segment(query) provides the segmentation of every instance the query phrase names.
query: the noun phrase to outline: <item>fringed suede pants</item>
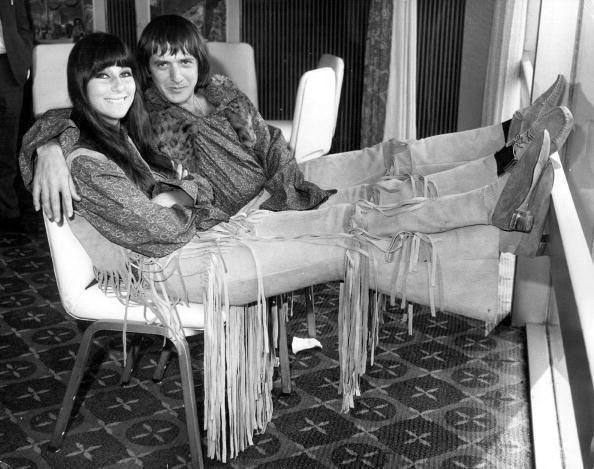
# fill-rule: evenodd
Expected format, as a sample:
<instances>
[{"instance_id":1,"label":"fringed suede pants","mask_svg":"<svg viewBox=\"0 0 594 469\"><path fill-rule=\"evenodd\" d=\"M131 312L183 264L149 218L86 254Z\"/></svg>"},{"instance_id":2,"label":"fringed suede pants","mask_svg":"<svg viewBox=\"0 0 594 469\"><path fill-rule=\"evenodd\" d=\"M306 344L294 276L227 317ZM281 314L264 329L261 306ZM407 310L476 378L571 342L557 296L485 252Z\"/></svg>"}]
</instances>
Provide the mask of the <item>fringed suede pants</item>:
<instances>
[{"instance_id":1,"label":"fringed suede pants","mask_svg":"<svg viewBox=\"0 0 594 469\"><path fill-rule=\"evenodd\" d=\"M241 215L202 234L180 251L178 273L173 273L169 283L179 295L188 293L190 301L201 302L209 256L220 256L224 265L226 286L231 304L245 304L256 300L260 287L266 297L324 282L345 279L345 252L354 249L370 260L370 284L383 293L491 322L499 320L498 278L500 230L488 224L497 196L493 186L497 179L495 160L492 155L505 144L501 125L495 125L470 131L438 136L407 143L388 141L364 150L325 156L306 163L302 167L306 178L324 188L338 188L339 192L317 210L300 212L279 212L255 211ZM425 267L431 261L431 270Z\"/></svg>"},{"instance_id":2,"label":"fringed suede pants","mask_svg":"<svg viewBox=\"0 0 594 469\"><path fill-rule=\"evenodd\" d=\"M166 281L170 295L194 302L240 305L256 302L260 305L264 298L329 281L342 281L339 314L339 350L344 411L353 406L353 397L359 394L359 378L365 371L369 337L372 351L378 332L378 302L370 304L369 291L374 290L404 304L407 300L430 306L432 313L439 309L483 320L487 323L497 323L505 313L499 291L500 231L489 224L499 191L494 153L505 145L501 125L436 137L406 144L390 141L359 151L321 157L303 165L304 177L324 188L337 188L338 192L317 210L297 212L246 211L200 235L169 258L163 260Z\"/></svg>"}]
</instances>

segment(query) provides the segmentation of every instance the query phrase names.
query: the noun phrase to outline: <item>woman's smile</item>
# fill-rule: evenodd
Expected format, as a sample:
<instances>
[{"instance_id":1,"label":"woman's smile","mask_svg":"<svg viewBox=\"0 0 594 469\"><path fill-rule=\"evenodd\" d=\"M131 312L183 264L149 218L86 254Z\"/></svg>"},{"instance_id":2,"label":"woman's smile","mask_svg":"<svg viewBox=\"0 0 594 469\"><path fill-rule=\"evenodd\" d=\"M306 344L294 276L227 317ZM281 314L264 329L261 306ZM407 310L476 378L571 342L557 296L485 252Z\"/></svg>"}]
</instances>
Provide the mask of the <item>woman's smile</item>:
<instances>
[{"instance_id":1,"label":"woman's smile","mask_svg":"<svg viewBox=\"0 0 594 469\"><path fill-rule=\"evenodd\" d=\"M132 103L136 88L135 82L130 67L120 67L115 65L106 68L97 73L87 84L87 93L90 104L99 115L107 122L113 125L118 125L120 120L126 115Z\"/></svg>"}]
</instances>

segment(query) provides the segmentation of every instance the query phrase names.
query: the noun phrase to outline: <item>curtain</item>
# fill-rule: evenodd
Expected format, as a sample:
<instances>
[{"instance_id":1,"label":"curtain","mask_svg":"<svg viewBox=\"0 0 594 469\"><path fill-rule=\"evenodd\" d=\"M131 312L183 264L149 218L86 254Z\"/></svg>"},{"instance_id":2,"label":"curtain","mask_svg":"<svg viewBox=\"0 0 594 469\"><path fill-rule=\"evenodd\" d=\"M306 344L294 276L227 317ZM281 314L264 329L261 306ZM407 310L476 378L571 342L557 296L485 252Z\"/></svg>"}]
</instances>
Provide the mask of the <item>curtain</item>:
<instances>
[{"instance_id":1,"label":"curtain","mask_svg":"<svg viewBox=\"0 0 594 469\"><path fill-rule=\"evenodd\" d=\"M370 7L365 57L364 89L362 103L361 146L366 147L391 138L405 140L415 137L416 103L416 56L417 14L416 0L372 0Z\"/></svg>"},{"instance_id":2,"label":"curtain","mask_svg":"<svg viewBox=\"0 0 594 469\"><path fill-rule=\"evenodd\" d=\"M407 140L416 138L416 76L417 62L416 58L417 42L417 0L395 0L392 27L391 54L389 79L387 95L386 111L383 140L393 138L400 140Z\"/></svg>"},{"instance_id":3,"label":"curtain","mask_svg":"<svg viewBox=\"0 0 594 469\"><path fill-rule=\"evenodd\" d=\"M489 125L506 120L512 117L514 111L520 108L522 88L521 71L521 62L524 46L524 41L527 6L527 0L496 0L493 24L491 34L488 63L483 105L482 120L482 125Z\"/></svg>"},{"instance_id":4,"label":"curtain","mask_svg":"<svg viewBox=\"0 0 594 469\"><path fill-rule=\"evenodd\" d=\"M372 0L370 7L365 56L361 127L361 147L367 147L383 141L383 135L385 122L388 85L390 69L393 5L393 1Z\"/></svg>"}]
</instances>

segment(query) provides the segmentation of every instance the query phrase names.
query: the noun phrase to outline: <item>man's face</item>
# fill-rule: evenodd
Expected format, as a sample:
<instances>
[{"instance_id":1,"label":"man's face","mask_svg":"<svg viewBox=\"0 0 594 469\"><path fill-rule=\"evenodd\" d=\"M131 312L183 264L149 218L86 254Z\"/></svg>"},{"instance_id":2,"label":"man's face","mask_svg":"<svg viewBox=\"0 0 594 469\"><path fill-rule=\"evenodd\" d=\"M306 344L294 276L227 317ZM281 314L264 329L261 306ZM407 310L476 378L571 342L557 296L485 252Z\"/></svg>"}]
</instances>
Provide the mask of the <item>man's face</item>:
<instances>
[{"instance_id":1,"label":"man's face","mask_svg":"<svg viewBox=\"0 0 594 469\"><path fill-rule=\"evenodd\" d=\"M170 102L185 108L189 108L194 98L194 90L198 80L198 67L196 58L185 52L179 51L175 54L168 52L161 54L153 54L149 61L149 67L154 85L165 98Z\"/></svg>"}]
</instances>

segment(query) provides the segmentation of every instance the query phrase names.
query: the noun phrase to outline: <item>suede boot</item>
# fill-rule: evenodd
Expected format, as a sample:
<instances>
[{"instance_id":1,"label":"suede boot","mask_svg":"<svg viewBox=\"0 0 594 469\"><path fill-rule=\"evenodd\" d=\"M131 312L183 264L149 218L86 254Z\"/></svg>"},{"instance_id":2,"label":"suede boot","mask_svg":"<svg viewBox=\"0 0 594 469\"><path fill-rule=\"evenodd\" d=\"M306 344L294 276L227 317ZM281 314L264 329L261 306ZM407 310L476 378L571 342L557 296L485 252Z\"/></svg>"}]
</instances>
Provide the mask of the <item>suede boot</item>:
<instances>
[{"instance_id":1,"label":"suede boot","mask_svg":"<svg viewBox=\"0 0 594 469\"><path fill-rule=\"evenodd\" d=\"M550 140L548 132L544 130L529 145L524 155L514 167L509 174L499 197L491 218L491 223L501 229L508 231L518 231L529 232L533 225L534 211L540 202L530 195L534 192L540 180L540 175L544 169L549 157Z\"/></svg>"},{"instance_id":2,"label":"suede boot","mask_svg":"<svg viewBox=\"0 0 594 469\"><path fill-rule=\"evenodd\" d=\"M514 139L513 146L513 150L517 159L521 158L527 147L537 136L542 130L547 130L550 138L550 153L557 151L562 147L571 131L573 127L573 117L569 109L563 106L558 106L541 115L528 130L519 135Z\"/></svg>"},{"instance_id":3,"label":"suede boot","mask_svg":"<svg viewBox=\"0 0 594 469\"><path fill-rule=\"evenodd\" d=\"M537 119L555 107L560 105L564 95L566 87L566 81L563 75L558 75L556 81L529 106L514 113L508 134L507 145L511 145L516 137L531 128Z\"/></svg>"},{"instance_id":4,"label":"suede boot","mask_svg":"<svg viewBox=\"0 0 594 469\"><path fill-rule=\"evenodd\" d=\"M544 246L542 240L545 222L548 214L551 199L550 196L554 180L554 172L551 160L548 160L546 166L541 175L535 191L531 195L531 199L528 203L532 208L534 220L532 228L529 233L524 233L516 231L501 233L500 246L501 251L529 257L534 257L542 254Z\"/></svg>"}]
</instances>

